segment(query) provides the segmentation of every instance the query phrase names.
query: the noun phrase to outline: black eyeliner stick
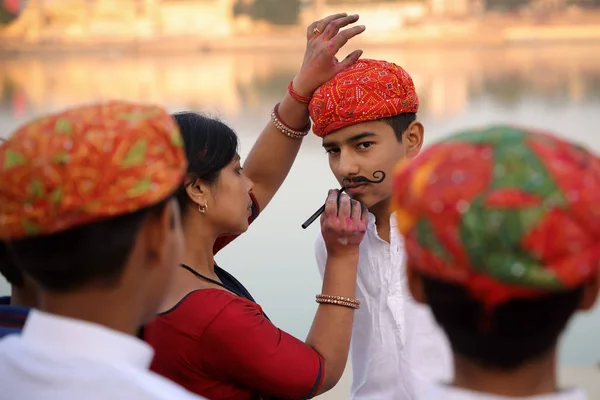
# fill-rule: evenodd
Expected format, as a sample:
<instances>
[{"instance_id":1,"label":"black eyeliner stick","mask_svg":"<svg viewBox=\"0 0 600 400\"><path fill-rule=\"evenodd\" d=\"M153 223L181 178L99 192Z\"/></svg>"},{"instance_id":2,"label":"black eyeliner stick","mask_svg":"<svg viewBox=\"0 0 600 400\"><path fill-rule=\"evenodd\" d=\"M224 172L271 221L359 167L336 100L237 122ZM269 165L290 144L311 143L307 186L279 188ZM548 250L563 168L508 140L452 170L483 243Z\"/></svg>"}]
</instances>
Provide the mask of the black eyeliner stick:
<instances>
[{"instance_id":1,"label":"black eyeliner stick","mask_svg":"<svg viewBox=\"0 0 600 400\"><path fill-rule=\"evenodd\" d=\"M311 225L325 210L325 204L320 208L302 224L302 228L305 229ZM339 190L340 194L344 192L347 189L344 187Z\"/></svg>"}]
</instances>

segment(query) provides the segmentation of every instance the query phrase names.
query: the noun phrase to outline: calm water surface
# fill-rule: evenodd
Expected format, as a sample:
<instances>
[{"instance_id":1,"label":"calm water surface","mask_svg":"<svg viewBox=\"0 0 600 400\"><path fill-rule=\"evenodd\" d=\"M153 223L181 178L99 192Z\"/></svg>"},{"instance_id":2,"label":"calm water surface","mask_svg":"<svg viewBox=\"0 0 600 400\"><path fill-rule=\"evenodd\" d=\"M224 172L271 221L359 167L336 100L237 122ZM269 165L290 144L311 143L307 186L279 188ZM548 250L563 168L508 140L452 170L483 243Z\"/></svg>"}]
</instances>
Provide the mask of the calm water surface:
<instances>
[{"instance_id":1,"label":"calm water surface","mask_svg":"<svg viewBox=\"0 0 600 400\"><path fill-rule=\"evenodd\" d=\"M124 57L117 56L36 58L0 60L0 135L6 136L21 123L43 113L86 102L116 98L161 103L172 111L199 110L217 115L234 127L240 136L242 156L246 154L269 117L271 107L280 99L301 61L301 53L274 53L260 56L232 54L201 54L188 56ZM428 51L388 49L366 49L364 57L389 59L404 66L414 78L423 105L419 116L425 125L428 143L464 127L492 123L508 123L546 128L582 142L600 152L600 47L585 46L565 47ZM318 223L303 231L300 225L323 201L328 189L336 186L318 137L307 138L288 179L271 204L249 231L219 254L216 261L243 281L272 319L281 327L300 338L304 338L310 326L316 307L313 296L320 291L320 281L313 255L313 245ZM561 362L571 365L593 365L600 361L600 306L595 311L575 318L564 340L561 353ZM8 293L6 282L0 282L0 293Z\"/></svg>"}]
</instances>

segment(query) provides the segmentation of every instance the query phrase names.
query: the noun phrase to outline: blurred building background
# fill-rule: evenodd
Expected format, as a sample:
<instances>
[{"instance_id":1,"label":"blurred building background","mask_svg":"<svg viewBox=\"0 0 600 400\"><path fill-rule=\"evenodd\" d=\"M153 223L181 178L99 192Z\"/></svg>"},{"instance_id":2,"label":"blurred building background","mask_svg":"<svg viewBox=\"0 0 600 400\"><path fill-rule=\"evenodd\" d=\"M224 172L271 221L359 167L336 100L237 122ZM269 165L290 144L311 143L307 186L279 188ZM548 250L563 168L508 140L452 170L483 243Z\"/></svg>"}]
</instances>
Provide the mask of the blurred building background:
<instances>
[{"instance_id":1,"label":"blurred building background","mask_svg":"<svg viewBox=\"0 0 600 400\"><path fill-rule=\"evenodd\" d=\"M290 32L299 29L320 16L343 10L360 13L363 23L369 26L372 40L380 42L396 42L400 40L416 42L430 38L472 41L478 39L484 41L511 40L511 34L500 28L537 27L541 37L553 32L543 32L543 27L559 28L574 37L590 36L595 37L600 26L596 8L600 6L599 0L311 0L0 0L0 36L4 50L17 51L28 45L43 44L57 47L61 44L97 46L107 43L135 44L153 49L160 48L160 41L177 39L179 45L197 46L202 43L211 48L235 46L236 39L247 37L264 37L244 43L259 46L274 46L274 41L269 36L288 36ZM483 28L489 35L473 34Z\"/></svg>"}]
</instances>

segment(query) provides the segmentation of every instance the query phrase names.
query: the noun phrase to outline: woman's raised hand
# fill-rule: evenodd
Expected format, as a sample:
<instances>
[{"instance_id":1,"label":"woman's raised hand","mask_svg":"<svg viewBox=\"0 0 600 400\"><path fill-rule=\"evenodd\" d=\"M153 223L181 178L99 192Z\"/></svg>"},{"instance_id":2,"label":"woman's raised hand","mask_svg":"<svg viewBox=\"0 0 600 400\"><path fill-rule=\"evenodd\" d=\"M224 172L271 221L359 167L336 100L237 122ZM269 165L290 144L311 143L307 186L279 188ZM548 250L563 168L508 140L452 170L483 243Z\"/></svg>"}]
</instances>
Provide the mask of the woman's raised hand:
<instances>
[{"instance_id":1,"label":"woman's raised hand","mask_svg":"<svg viewBox=\"0 0 600 400\"><path fill-rule=\"evenodd\" d=\"M362 54L362 50L355 50L340 62L336 56L339 50L352 38L360 34L365 30L365 26L359 25L345 29L341 29L358 21L359 15L338 14L331 15L321 20L312 23L307 29L307 45L302 65L293 82L293 89L302 96L311 97L317 88L331 79L338 73L350 66L359 59Z\"/></svg>"}]
</instances>

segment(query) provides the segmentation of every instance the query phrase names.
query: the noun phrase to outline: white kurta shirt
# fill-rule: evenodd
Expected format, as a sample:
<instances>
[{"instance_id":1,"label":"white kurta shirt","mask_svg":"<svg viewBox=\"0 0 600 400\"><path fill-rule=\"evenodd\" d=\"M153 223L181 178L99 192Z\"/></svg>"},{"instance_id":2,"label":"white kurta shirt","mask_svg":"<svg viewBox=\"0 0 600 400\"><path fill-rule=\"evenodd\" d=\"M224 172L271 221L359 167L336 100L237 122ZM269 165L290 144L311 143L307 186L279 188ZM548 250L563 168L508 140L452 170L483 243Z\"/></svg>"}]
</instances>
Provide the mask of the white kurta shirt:
<instances>
[{"instance_id":1,"label":"white kurta shirt","mask_svg":"<svg viewBox=\"0 0 600 400\"><path fill-rule=\"evenodd\" d=\"M516 397L509 397L499 396L455 388L438 384L427 385L426 394L423 400L587 400L588 398L582 390L574 389L564 390L558 393L546 395L515 398Z\"/></svg>"},{"instance_id":2,"label":"white kurta shirt","mask_svg":"<svg viewBox=\"0 0 600 400\"><path fill-rule=\"evenodd\" d=\"M367 231L360 247L357 284L357 298L361 303L360 309L355 312L350 353L353 371L353 380L351 390L351 400L412 400L421 399L422 387L428 381L448 381L453 378L450 346L446 338L427 307L416 303L409 293L406 281L403 239L397 230L395 214L390 217L390 244L378 236L374 215L370 214ZM323 238L320 234L316 241L316 259L322 278L324 273L327 253Z\"/></svg>"},{"instance_id":3,"label":"white kurta shirt","mask_svg":"<svg viewBox=\"0 0 600 400\"><path fill-rule=\"evenodd\" d=\"M202 398L185 390L174 383L148 370L153 354L152 348L144 342L136 338L99 325L33 310L29 315L21 335L9 335L0 340L0 400L184 400L197 400Z\"/></svg>"}]
</instances>

